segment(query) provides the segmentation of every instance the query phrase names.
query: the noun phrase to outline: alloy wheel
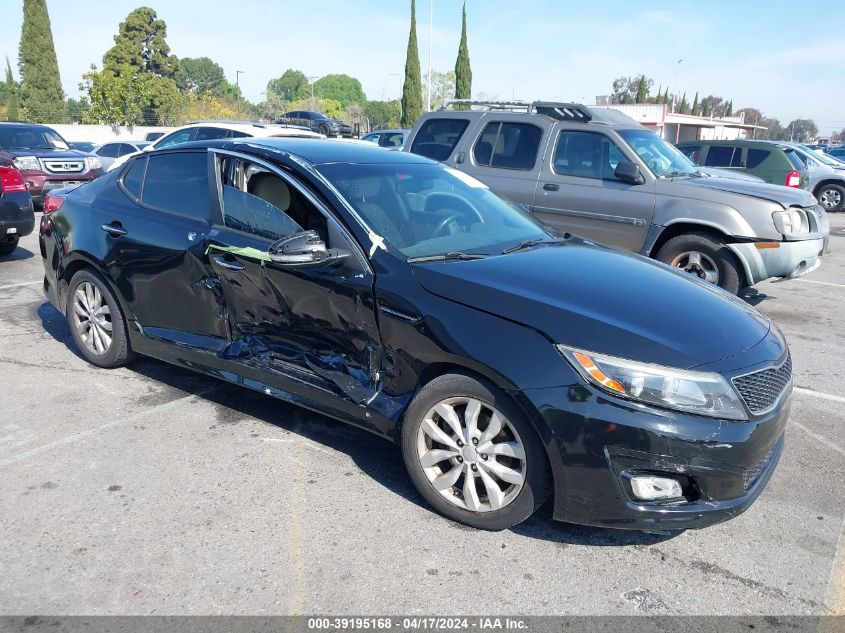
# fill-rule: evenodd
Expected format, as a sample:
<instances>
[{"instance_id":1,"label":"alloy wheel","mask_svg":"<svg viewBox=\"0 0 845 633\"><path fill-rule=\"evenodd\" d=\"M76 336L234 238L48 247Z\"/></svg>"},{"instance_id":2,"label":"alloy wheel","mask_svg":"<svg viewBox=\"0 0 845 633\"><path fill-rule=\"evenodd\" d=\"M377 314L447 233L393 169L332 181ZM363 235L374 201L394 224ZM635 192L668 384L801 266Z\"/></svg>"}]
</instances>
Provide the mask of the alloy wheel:
<instances>
[{"instance_id":1,"label":"alloy wheel","mask_svg":"<svg viewBox=\"0 0 845 633\"><path fill-rule=\"evenodd\" d=\"M839 207L842 202L842 196L839 190L832 189L825 189L820 193L819 202L826 210L835 209Z\"/></svg>"},{"instance_id":2,"label":"alloy wheel","mask_svg":"<svg viewBox=\"0 0 845 633\"><path fill-rule=\"evenodd\" d=\"M102 293L97 286L85 280L78 285L74 294L72 306L72 321L81 340L90 351L98 355L104 355L111 348L113 327L109 307Z\"/></svg>"},{"instance_id":3,"label":"alloy wheel","mask_svg":"<svg viewBox=\"0 0 845 633\"><path fill-rule=\"evenodd\" d=\"M698 251L687 251L679 254L671 260L670 265L683 270L688 273L695 275L708 282L715 284L719 284L719 270L714 260L705 253Z\"/></svg>"},{"instance_id":4,"label":"alloy wheel","mask_svg":"<svg viewBox=\"0 0 845 633\"><path fill-rule=\"evenodd\" d=\"M428 411L417 434L417 454L424 473L432 487L450 503L473 512L488 512L500 509L513 502L524 486L527 466L524 444L513 426L503 414L495 408L475 398L455 397L441 401Z\"/></svg>"}]
</instances>

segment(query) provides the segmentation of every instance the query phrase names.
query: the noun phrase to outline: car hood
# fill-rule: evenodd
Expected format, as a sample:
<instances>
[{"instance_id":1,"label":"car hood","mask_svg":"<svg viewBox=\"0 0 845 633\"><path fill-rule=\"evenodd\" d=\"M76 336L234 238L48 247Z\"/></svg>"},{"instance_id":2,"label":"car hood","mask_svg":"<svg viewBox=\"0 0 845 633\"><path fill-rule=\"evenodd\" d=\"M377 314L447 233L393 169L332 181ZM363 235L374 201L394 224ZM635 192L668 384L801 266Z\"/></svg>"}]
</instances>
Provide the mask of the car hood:
<instances>
[{"instance_id":1,"label":"car hood","mask_svg":"<svg viewBox=\"0 0 845 633\"><path fill-rule=\"evenodd\" d=\"M533 328L545 334L551 342L630 359L682 368L690 368L737 355L759 343L769 332L770 322L747 304L715 287L661 264L633 254L607 249L582 240L573 239L567 243L478 260L413 264L414 274L423 288L438 296Z\"/></svg>"},{"instance_id":2,"label":"car hood","mask_svg":"<svg viewBox=\"0 0 845 633\"><path fill-rule=\"evenodd\" d=\"M92 155L92 154L73 149L66 150L52 149L20 148L14 148L12 149L4 149L0 150L15 157L32 156L44 159L51 160L73 159L78 160Z\"/></svg>"},{"instance_id":3,"label":"car hood","mask_svg":"<svg viewBox=\"0 0 845 633\"><path fill-rule=\"evenodd\" d=\"M675 180L674 183L698 189L697 197L701 197L702 190L710 190L750 196L771 201L779 204L786 208L790 206L811 206L815 204L813 197L808 191L779 185L728 178L686 178L682 180Z\"/></svg>"}]
</instances>

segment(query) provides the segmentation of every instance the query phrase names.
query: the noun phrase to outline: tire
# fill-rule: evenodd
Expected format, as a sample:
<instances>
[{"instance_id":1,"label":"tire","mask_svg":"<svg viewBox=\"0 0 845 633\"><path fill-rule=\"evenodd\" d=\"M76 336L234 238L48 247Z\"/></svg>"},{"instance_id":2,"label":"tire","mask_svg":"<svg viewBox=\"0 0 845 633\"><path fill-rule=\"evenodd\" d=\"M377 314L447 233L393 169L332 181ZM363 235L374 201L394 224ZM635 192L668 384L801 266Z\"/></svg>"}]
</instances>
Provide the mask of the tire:
<instances>
[{"instance_id":1,"label":"tire","mask_svg":"<svg viewBox=\"0 0 845 633\"><path fill-rule=\"evenodd\" d=\"M816 196L821 206L828 212L838 212L842 210L845 205L845 187L833 183L823 185L817 189Z\"/></svg>"},{"instance_id":2,"label":"tire","mask_svg":"<svg viewBox=\"0 0 845 633\"><path fill-rule=\"evenodd\" d=\"M319 133L320 133L327 137L330 137L330 131L327 125L323 124L319 126Z\"/></svg>"},{"instance_id":3,"label":"tire","mask_svg":"<svg viewBox=\"0 0 845 633\"><path fill-rule=\"evenodd\" d=\"M547 456L539 438L523 414L505 394L493 386L464 374L447 374L434 379L417 394L405 414L401 434L401 443L404 461L411 479L419 492L434 509L451 520L484 530L503 530L526 520L543 504L551 489ZM449 408L454 413L462 435L458 435L447 420ZM435 488L434 480L441 480L442 491ZM494 410L498 416L498 426L494 422ZM444 441L433 440L434 435Z\"/></svg>"},{"instance_id":4,"label":"tire","mask_svg":"<svg viewBox=\"0 0 845 633\"><path fill-rule=\"evenodd\" d=\"M7 256L13 253L13 252L17 247L19 242L19 238L15 238L11 241L9 241L0 243L0 256Z\"/></svg>"},{"instance_id":5,"label":"tire","mask_svg":"<svg viewBox=\"0 0 845 633\"><path fill-rule=\"evenodd\" d=\"M66 315L73 338L80 352L89 363L103 368L113 368L125 364L131 357L125 320L114 296L102 278L91 270L81 270L74 275L69 285L66 308ZM98 318L95 323L90 318L92 314ZM108 337L108 344L104 343Z\"/></svg>"},{"instance_id":6,"label":"tire","mask_svg":"<svg viewBox=\"0 0 845 633\"><path fill-rule=\"evenodd\" d=\"M680 268L705 280L716 284L731 293L737 294L742 286L744 277L738 260L722 240L706 233L693 232L680 235L670 239L659 249L656 259L676 268Z\"/></svg>"}]
</instances>

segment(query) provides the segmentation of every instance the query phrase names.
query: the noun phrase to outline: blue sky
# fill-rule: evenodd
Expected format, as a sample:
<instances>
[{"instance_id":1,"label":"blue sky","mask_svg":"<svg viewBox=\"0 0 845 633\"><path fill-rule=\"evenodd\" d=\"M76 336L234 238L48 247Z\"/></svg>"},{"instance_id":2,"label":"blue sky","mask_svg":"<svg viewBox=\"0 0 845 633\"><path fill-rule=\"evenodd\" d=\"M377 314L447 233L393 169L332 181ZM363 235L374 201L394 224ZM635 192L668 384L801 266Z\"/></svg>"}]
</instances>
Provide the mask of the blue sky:
<instances>
[{"instance_id":1,"label":"blue sky","mask_svg":"<svg viewBox=\"0 0 845 633\"><path fill-rule=\"evenodd\" d=\"M607 94L615 76L645 73L664 87L678 85L678 92L714 94L733 99L736 108L753 105L786 123L797 116L815 118L823 134L845 127L845 45L833 33L845 23L845 2L821 0L800 2L782 0L636 1L577 2L570 0L468 0L469 43L473 72L473 93L487 98L560 99L591 102L596 95ZM311 76L344 72L360 79L369 99L395 98L399 92L408 33L410 0L145 0L168 25L168 44L179 57L209 56L223 66L232 82L237 69L244 71L240 81L245 97L260 101L267 82L292 66ZM111 46L120 21L144 0L47 0L64 89L75 97L81 74ZM446 70L454 66L460 31L460 0L434 0L433 69ZM22 16L22 0L2 0L6 10L0 23L0 54L8 55L15 66ZM428 68L429 0L418 0L418 32L423 73Z\"/></svg>"}]
</instances>

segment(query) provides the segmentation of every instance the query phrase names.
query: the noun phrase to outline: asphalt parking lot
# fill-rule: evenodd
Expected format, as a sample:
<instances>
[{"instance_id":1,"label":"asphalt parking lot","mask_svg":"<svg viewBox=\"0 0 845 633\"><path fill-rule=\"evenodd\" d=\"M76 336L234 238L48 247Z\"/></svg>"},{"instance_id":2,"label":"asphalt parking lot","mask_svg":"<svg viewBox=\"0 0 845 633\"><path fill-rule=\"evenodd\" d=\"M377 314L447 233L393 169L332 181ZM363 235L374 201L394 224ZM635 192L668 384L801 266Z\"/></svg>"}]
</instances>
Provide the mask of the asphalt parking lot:
<instances>
[{"instance_id":1,"label":"asphalt parking lot","mask_svg":"<svg viewBox=\"0 0 845 633\"><path fill-rule=\"evenodd\" d=\"M546 511L511 531L487 534L452 523L426 508L405 473L398 448L358 430L255 393L145 359L118 370L100 370L84 362L75 351L65 319L46 302L41 290L42 266L35 234L27 237L11 258L0 259L0 552L0 614L106 614L804 614L845 613L845 549L841 545L845 507L845 214L831 216L831 247L822 267L802 280L761 284L745 298L781 325L792 347L796 389L784 456L766 491L747 513L728 523L675 536L588 528L553 522Z\"/></svg>"}]
</instances>

